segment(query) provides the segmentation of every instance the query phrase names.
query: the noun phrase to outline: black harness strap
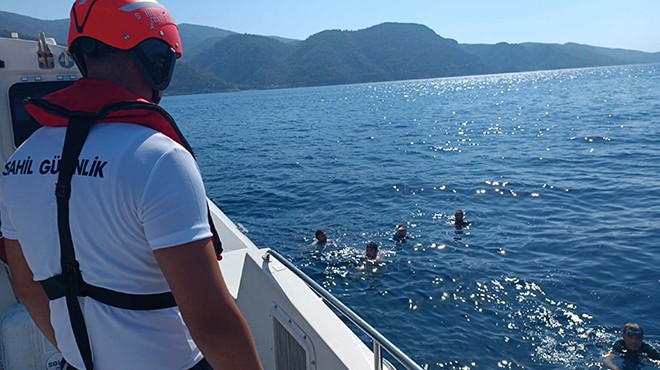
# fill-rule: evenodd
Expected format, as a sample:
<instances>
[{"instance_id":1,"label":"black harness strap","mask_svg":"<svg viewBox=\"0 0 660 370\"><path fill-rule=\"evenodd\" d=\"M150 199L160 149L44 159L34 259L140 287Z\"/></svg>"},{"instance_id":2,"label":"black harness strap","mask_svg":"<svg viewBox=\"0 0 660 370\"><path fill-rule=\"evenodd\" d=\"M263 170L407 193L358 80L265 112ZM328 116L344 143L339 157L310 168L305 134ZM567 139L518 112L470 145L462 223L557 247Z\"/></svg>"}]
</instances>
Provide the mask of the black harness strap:
<instances>
[{"instance_id":1,"label":"black harness strap","mask_svg":"<svg viewBox=\"0 0 660 370\"><path fill-rule=\"evenodd\" d=\"M82 277L75 256L72 240L69 221L69 200L71 193L71 180L77 164L78 158L91 127L96 119L96 115L87 115L79 114L71 117L67 129L60 163L58 179L56 186L57 216L60 243L62 276L64 283L64 294L75 339L83 361L87 370L93 370L92 353L84 318L78 299Z\"/></svg>"},{"instance_id":2,"label":"black harness strap","mask_svg":"<svg viewBox=\"0 0 660 370\"><path fill-rule=\"evenodd\" d=\"M167 292L154 294L134 294L119 292L88 284L83 280L79 280L79 286L80 290L79 295L89 297L104 304L119 308L131 310L153 310L173 307L177 305L175 300L171 292ZM57 275L40 282L50 300L54 300L65 296L65 280L63 275Z\"/></svg>"}]
</instances>

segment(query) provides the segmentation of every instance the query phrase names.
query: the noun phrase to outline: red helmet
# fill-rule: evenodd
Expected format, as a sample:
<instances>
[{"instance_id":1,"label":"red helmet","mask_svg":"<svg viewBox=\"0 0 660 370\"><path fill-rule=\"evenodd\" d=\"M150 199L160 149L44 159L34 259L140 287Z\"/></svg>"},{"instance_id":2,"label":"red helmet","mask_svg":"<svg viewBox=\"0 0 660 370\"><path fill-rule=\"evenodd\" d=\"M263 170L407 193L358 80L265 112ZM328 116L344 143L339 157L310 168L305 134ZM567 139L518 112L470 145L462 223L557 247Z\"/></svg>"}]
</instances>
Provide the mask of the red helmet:
<instances>
[{"instance_id":1,"label":"red helmet","mask_svg":"<svg viewBox=\"0 0 660 370\"><path fill-rule=\"evenodd\" d=\"M71 9L68 42L69 49L74 41L80 37L90 37L118 49L130 50L146 39L153 38L163 40L177 53L177 58L182 55L182 47L177 25L165 7L156 1L134 0L77 0Z\"/></svg>"},{"instance_id":2,"label":"red helmet","mask_svg":"<svg viewBox=\"0 0 660 370\"><path fill-rule=\"evenodd\" d=\"M68 46L82 73L86 75L86 68L82 53L88 53L94 50L98 45L97 41L114 48L129 51L154 90L164 90L170 82L175 59L182 57L182 47L177 25L165 7L156 1L146 0L76 0L71 10Z\"/></svg>"}]
</instances>

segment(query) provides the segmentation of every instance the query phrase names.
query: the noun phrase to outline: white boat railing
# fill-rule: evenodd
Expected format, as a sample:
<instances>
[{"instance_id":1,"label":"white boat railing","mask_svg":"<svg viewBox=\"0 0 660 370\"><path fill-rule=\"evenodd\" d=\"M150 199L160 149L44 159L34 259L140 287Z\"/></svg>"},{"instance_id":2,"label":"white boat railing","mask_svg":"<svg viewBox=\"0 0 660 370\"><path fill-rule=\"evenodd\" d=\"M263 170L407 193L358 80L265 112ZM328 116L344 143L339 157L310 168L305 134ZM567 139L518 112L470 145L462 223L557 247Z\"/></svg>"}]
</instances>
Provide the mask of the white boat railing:
<instances>
[{"instance_id":1,"label":"white boat railing","mask_svg":"<svg viewBox=\"0 0 660 370\"><path fill-rule=\"evenodd\" d=\"M374 363L374 370L383 370L383 366L382 349L385 349L391 356L408 370L423 370L422 367L415 362L408 356L363 319L330 293L281 255L277 252L272 250L268 250L263 258L268 262L271 255L300 278L318 295L340 312L372 339L373 343Z\"/></svg>"}]
</instances>

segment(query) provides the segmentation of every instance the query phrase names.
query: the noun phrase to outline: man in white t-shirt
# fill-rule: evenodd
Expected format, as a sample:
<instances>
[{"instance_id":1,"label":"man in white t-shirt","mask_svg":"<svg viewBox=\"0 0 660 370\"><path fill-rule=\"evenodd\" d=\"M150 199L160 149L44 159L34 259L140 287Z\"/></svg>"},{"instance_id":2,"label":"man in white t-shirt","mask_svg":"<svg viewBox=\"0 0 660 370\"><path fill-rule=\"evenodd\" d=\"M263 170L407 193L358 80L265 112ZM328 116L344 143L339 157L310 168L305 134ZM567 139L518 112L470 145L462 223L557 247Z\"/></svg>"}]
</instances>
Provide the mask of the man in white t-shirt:
<instances>
[{"instance_id":1,"label":"man in white t-shirt","mask_svg":"<svg viewBox=\"0 0 660 370\"><path fill-rule=\"evenodd\" d=\"M175 58L182 54L177 26L161 4L136 0L78 0L72 9L69 47L85 77L70 87L27 104L26 108L42 126L9 159L0 176L0 207L3 233L15 292L45 336L60 350L71 368L85 369L84 351L78 347L65 297L49 297L40 283L62 274L60 240L55 189L67 125L75 111L93 112L99 116L84 144L71 182L68 220L77 262L84 282L92 286L129 295L153 295L172 292L177 306L154 309L124 309L82 295L79 299L95 369L222 369L261 369L255 345L245 321L226 287L216 259L209 226L207 202L200 172L182 137L169 125L171 118L155 104L171 78ZM121 108L103 109L116 102L129 102Z\"/></svg>"}]
</instances>

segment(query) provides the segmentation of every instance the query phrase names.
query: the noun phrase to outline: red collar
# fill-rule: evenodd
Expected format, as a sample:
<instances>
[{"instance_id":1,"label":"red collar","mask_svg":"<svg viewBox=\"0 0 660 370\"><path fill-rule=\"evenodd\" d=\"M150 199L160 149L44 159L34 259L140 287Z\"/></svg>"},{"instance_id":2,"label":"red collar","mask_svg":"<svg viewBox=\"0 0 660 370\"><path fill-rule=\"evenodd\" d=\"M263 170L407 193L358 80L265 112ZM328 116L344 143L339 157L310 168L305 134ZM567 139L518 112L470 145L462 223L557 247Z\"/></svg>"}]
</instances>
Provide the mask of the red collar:
<instances>
[{"instance_id":1,"label":"red collar","mask_svg":"<svg viewBox=\"0 0 660 370\"><path fill-rule=\"evenodd\" d=\"M29 99L25 106L30 115L41 125L48 126L62 127L68 125L69 119L73 112L99 113L108 105L119 103L137 103L129 109L112 110L102 117L97 123L115 122L137 124L151 128L164 134L180 144L186 146L185 139L180 135L172 117L157 105L139 96L112 82L89 78L84 78L77 81L72 85L47 95L42 99Z\"/></svg>"}]
</instances>

